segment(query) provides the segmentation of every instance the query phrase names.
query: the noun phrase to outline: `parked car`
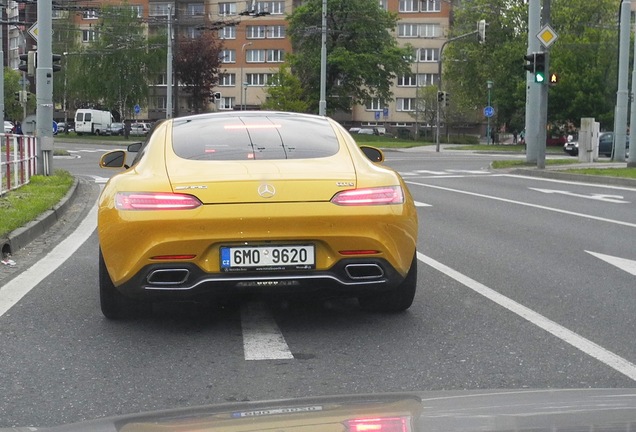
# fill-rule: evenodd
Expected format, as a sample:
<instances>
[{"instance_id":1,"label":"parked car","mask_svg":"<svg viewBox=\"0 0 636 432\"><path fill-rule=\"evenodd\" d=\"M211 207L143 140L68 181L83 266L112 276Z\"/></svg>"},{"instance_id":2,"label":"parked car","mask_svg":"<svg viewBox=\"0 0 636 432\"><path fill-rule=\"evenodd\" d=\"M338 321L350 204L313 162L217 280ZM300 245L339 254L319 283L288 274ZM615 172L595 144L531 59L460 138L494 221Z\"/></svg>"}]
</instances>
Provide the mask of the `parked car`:
<instances>
[{"instance_id":1,"label":"parked car","mask_svg":"<svg viewBox=\"0 0 636 432\"><path fill-rule=\"evenodd\" d=\"M613 152L614 132L603 132L599 134L599 156L611 157ZM579 141L572 141L564 144L563 148L565 153L576 157L579 153ZM630 154L629 153L629 136L626 137L626 155Z\"/></svg>"},{"instance_id":2,"label":"parked car","mask_svg":"<svg viewBox=\"0 0 636 432\"><path fill-rule=\"evenodd\" d=\"M124 123L115 122L117 123L112 123L105 133L108 135L124 135Z\"/></svg>"},{"instance_id":3,"label":"parked car","mask_svg":"<svg viewBox=\"0 0 636 432\"><path fill-rule=\"evenodd\" d=\"M58 133L63 133L67 132L67 123L65 122L58 122ZM73 123L68 123L68 132L72 132L76 131L74 129Z\"/></svg>"},{"instance_id":4,"label":"parked car","mask_svg":"<svg viewBox=\"0 0 636 432\"><path fill-rule=\"evenodd\" d=\"M150 125L147 123L134 123L130 125L130 130L129 134L135 136L143 136L147 135L150 129Z\"/></svg>"},{"instance_id":5,"label":"parked car","mask_svg":"<svg viewBox=\"0 0 636 432\"><path fill-rule=\"evenodd\" d=\"M412 306L417 284L417 210L406 185L397 172L380 164L384 159L382 151L368 146L358 146L343 127L328 117L268 111L239 111L193 115L159 122L146 142L131 144L128 151L138 151L129 169L110 178L100 197L98 214L100 302L103 314L110 319L122 318L157 301L254 292L295 293L320 291L330 295L357 297L362 309L383 312L400 312ZM101 168L126 168L127 151L115 150L101 156Z\"/></svg>"},{"instance_id":6,"label":"parked car","mask_svg":"<svg viewBox=\"0 0 636 432\"><path fill-rule=\"evenodd\" d=\"M4 133L10 134L8 133L13 133L14 131L15 126L14 125L11 121L6 121L5 119L4 124Z\"/></svg>"}]
</instances>

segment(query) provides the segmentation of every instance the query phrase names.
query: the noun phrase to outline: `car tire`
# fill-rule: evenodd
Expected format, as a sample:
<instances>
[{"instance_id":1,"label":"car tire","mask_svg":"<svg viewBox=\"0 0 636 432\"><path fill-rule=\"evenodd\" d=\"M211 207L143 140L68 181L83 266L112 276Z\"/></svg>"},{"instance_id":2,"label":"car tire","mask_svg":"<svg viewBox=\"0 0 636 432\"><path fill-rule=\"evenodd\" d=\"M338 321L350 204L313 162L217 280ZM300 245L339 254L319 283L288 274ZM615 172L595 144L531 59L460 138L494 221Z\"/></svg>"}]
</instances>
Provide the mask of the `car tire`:
<instances>
[{"instance_id":1,"label":"car tire","mask_svg":"<svg viewBox=\"0 0 636 432\"><path fill-rule=\"evenodd\" d=\"M132 317L135 313L143 311L143 303L133 299L126 297L120 293L114 285L107 270L103 257L102 252L100 247L99 254L99 280L100 300L101 310L104 316L109 319L114 320L122 319Z\"/></svg>"},{"instance_id":2,"label":"car tire","mask_svg":"<svg viewBox=\"0 0 636 432\"><path fill-rule=\"evenodd\" d=\"M412 305L416 291L417 285L417 254L415 254L412 261L411 266L404 280L395 288L389 291L360 296L358 298L358 302L363 310L374 312L393 313L402 312L406 310Z\"/></svg>"}]
</instances>

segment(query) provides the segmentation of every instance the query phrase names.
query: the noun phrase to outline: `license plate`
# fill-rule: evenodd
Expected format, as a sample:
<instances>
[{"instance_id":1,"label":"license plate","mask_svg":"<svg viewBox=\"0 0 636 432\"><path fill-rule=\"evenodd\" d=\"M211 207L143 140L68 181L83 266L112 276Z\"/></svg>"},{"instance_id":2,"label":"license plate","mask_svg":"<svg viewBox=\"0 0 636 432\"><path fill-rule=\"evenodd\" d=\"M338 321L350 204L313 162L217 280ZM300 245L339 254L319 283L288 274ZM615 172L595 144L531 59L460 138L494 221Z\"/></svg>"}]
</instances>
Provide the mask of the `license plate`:
<instances>
[{"instance_id":1,"label":"license plate","mask_svg":"<svg viewBox=\"0 0 636 432\"><path fill-rule=\"evenodd\" d=\"M220 249L221 257L221 270L225 271L268 270L307 270L315 268L315 250L314 245L278 245L274 246L247 246L223 247Z\"/></svg>"}]
</instances>

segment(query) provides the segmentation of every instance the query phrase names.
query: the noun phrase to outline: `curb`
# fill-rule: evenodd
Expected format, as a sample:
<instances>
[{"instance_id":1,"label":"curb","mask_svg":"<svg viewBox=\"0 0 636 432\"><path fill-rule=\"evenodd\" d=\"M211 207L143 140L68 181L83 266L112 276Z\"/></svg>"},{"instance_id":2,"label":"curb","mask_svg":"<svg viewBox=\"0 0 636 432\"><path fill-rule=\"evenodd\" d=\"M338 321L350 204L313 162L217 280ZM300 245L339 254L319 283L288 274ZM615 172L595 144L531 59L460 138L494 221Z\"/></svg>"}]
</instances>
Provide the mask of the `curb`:
<instances>
[{"instance_id":1,"label":"curb","mask_svg":"<svg viewBox=\"0 0 636 432\"><path fill-rule=\"evenodd\" d=\"M508 170L509 173L534 177L546 178L580 182L585 183L599 184L617 186L624 186L636 188L636 179L625 178L606 176L600 176L581 174L568 173L550 170L527 169L519 168Z\"/></svg>"},{"instance_id":2,"label":"curb","mask_svg":"<svg viewBox=\"0 0 636 432\"><path fill-rule=\"evenodd\" d=\"M75 178L74 183L62 200L51 209L44 212L35 219L24 226L17 229L9 233L6 238L0 238L1 252L3 257L23 248L36 238L43 234L60 219L62 218L75 199L75 194L78 188L79 180Z\"/></svg>"}]
</instances>

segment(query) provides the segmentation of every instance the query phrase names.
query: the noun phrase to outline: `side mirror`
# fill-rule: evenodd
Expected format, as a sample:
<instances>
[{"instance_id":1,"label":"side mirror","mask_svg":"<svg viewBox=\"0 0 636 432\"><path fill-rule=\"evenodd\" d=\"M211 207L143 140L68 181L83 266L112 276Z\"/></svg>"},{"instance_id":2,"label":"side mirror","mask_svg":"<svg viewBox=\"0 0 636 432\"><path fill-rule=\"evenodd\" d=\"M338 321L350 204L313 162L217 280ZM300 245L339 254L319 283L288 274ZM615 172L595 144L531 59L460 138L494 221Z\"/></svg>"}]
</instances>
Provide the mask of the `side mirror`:
<instances>
[{"instance_id":1,"label":"side mirror","mask_svg":"<svg viewBox=\"0 0 636 432\"><path fill-rule=\"evenodd\" d=\"M384 156L382 151L381 150L374 147L366 146L362 145L364 146L360 146L360 148L368 159L375 163L380 163L384 161Z\"/></svg>"},{"instance_id":2,"label":"side mirror","mask_svg":"<svg viewBox=\"0 0 636 432\"><path fill-rule=\"evenodd\" d=\"M121 168L126 167L125 162L126 156L126 152L122 150L116 150L103 154L98 165L102 168Z\"/></svg>"},{"instance_id":3,"label":"side mirror","mask_svg":"<svg viewBox=\"0 0 636 432\"><path fill-rule=\"evenodd\" d=\"M128 144L127 151L130 152L139 152L143 144L142 142L137 142L129 145Z\"/></svg>"}]
</instances>

